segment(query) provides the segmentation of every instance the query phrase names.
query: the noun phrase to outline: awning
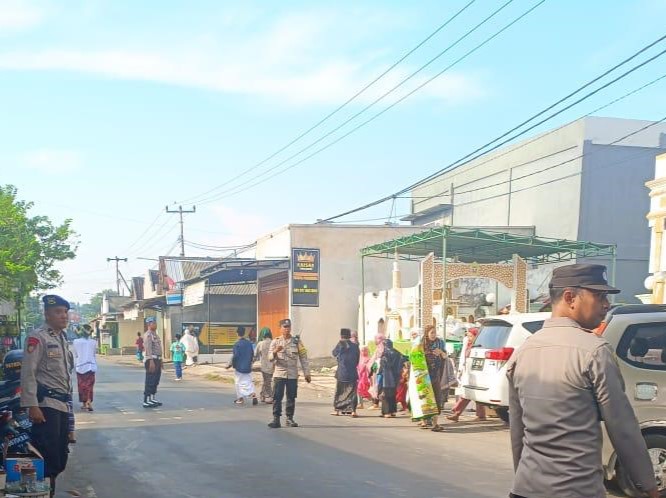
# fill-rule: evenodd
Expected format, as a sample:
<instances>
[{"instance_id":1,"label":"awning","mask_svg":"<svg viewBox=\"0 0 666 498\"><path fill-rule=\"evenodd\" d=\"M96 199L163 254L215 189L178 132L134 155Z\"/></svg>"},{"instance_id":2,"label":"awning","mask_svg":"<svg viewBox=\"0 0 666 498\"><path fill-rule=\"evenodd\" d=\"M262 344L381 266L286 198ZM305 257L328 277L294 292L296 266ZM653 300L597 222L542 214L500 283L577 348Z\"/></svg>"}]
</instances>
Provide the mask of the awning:
<instances>
[{"instance_id":1,"label":"awning","mask_svg":"<svg viewBox=\"0 0 666 498\"><path fill-rule=\"evenodd\" d=\"M290 262L288 258L278 259L269 259L261 260L245 258L235 258L222 261L201 270L198 276L183 283L189 286L203 280L208 280L208 286L213 286L229 284L252 283L257 281L257 273L262 270L283 269L290 269Z\"/></svg>"},{"instance_id":2,"label":"awning","mask_svg":"<svg viewBox=\"0 0 666 498\"><path fill-rule=\"evenodd\" d=\"M499 263L512 260L514 254L535 265L562 262L580 258L604 257L615 258L616 245L521 235L478 229L461 228L449 226L441 226L422 232L376 244L362 249L361 253L363 257L376 257L393 258L397 255L402 259L410 260L421 259L433 252L440 260L446 253L446 258L465 263Z\"/></svg>"}]
</instances>

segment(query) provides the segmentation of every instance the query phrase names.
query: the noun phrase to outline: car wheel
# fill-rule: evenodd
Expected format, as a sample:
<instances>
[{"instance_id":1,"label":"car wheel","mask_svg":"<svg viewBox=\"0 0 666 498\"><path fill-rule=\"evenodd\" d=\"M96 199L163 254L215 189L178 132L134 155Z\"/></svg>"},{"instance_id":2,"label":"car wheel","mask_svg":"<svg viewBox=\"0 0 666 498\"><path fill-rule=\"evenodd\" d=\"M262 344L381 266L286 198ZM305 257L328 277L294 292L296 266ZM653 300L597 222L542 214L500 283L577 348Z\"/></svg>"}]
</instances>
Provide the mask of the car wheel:
<instances>
[{"instance_id":1,"label":"car wheel","mask_svg":"<svg viewBox=\"0 0 666 498\"><path fill-rule=\"evenodd\" d=\"M504 423L509 424L509 411L508 407L499 407L495 408L495 411L498 416Z\"/></svg>"},{"instance_id":2,"label":"car wheel","mask_svg":"<svg viewBox=\"0 0 666 498\"><path fill-rule=\"evenodd\" d=\"M648 434L644 436L648 450L649 455L653 465L658 488L662 497L666 497L666 436L659 434ZM618 484L624 493L631 498L638 498L644 496L644 493L638 490L619 461L617 465L616 479Z\"/></svg>"}]
</instances>

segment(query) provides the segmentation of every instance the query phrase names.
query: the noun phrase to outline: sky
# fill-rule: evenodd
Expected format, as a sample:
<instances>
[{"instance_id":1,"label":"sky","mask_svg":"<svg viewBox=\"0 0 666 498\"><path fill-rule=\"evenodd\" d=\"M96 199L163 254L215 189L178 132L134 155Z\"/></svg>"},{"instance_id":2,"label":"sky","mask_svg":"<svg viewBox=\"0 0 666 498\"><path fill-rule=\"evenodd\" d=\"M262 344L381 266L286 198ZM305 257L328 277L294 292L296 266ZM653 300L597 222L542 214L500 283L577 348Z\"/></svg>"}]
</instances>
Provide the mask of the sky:
<instances>
[{"instance_id":1,"label":"sky","mask_svg":"<svg viewBox=\"0 0 666 498\"><path fill-rule=\"evenodd\" d=\"M547 0L519 22L370 123L299 164L302 160L423 84L528 9L538 4L539 0L477 0L415 52L332 117L288 147L282 149L352 97L467 4L470 0L429 1L230 1L0 0L0 184L16 185L21 199L35 202L32 214L46 215L56 222L72 218L79 245L76 259L60 265L65 278L57 293L83 303L96 291L115 287L115 265L106 258L129 258L119 266L126 277L143 275L159 255L178 254L178 216L165 213L165 206L197 209L185 218L185 241L218 248L247 243L285 224L314 222L385 196L428 175L516 125L664 34L666 0ZM538 128L534 133L564 124L666 72L666 56ZM665 116L665 80L604 110L602 115L651 120ZM321 138L369 105L505 4L496 15L394 92L328 137ZM347 221L376 220L409 213L408 200L402 199L342 218ZM188 247L186 256L223 256L228 252Z\"/></svg>"}]
</instances>

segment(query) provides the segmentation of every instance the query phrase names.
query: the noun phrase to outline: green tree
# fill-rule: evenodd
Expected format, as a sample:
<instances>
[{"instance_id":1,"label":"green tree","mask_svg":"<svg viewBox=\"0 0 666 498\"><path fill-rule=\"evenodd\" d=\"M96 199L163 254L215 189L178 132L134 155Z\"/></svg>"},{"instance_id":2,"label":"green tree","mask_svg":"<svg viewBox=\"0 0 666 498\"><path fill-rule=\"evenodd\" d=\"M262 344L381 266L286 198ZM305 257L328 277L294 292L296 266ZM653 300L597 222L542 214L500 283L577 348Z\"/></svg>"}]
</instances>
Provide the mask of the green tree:
<instances>
[{"instance_id":1,"label":"green tree","mask_svg":"<svg viewBox=\"0 0 666 498\"><path fill-rule=\"evenodd\" d=\"M47 216L30 216L29 212L34 203L17 200L17 189L10 185L0 186L0 299L15 301L19 297L23 298L32 291L49 289L57 286L62 281L62 275L55 267L56 263L74 258L77 245L75 234L71 228L71 220L67 219L62 224L55 226Z\"/></svg>"},{"instance_id":2,"label":"green tree","mask_svg":"<svg viewBox=\"0 0 666 498\"><path fill-rule=\"evenodd\" d=\"M91 320L100 314L102 305L103 295L105 294L109 296L117 296L117 291L109 289L105 289L91 296L89 303L85 303L80 305L80 312L82 316L82 319L86 322Z\"/></svg>"}]
</instances>

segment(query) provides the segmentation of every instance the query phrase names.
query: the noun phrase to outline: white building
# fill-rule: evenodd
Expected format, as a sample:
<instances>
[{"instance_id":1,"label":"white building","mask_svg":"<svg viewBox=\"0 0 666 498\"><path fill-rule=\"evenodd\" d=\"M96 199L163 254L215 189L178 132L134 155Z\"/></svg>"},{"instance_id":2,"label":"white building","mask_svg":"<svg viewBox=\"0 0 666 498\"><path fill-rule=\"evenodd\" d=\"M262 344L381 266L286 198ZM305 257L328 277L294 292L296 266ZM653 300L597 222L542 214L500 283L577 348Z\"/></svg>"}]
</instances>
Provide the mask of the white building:
<instances>
[{"instance_id":1,"label":"white building","mask_svg":"<svg viewBox=\"0 0 666 498\"><path fill-rule=\"evenodd\" d=\"M534 226L536 236L618 244L616 283L623 291L619 301L636 302L635 295L644 292L643 282L648 272L650 232L645 222L645 215L650 209L645 183L653 178L655 156L666 151L666 124L615 118L587 117L519 143L502 148L443 174L412 191L412 215L407 218L414 224L443 223L458 226ZM550 270L545 268L531 275L532 295L544 290L543 284ZM597 261L609 265L611 261Z\"/></svg>"}]
</instances>

